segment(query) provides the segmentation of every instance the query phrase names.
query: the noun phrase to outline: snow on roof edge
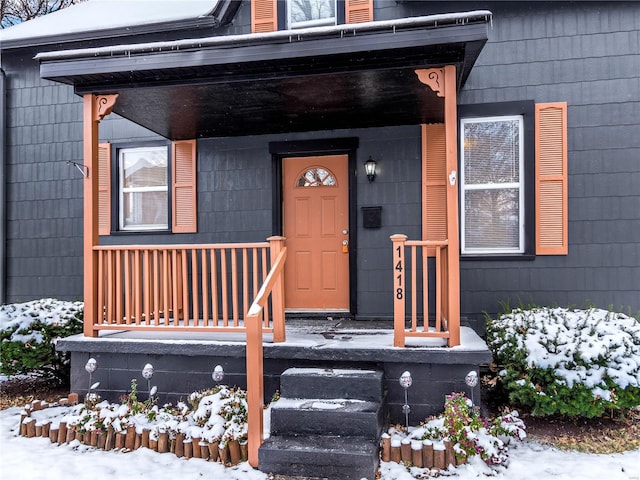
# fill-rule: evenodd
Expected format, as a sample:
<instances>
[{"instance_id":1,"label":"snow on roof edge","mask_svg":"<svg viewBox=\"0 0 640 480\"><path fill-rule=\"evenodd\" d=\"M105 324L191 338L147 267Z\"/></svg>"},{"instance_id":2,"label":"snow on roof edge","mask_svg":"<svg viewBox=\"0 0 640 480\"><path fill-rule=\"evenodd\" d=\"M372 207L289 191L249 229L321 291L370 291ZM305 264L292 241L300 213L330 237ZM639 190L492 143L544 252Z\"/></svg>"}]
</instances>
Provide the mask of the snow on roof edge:
<instances>
[{"instance_id":1,"label":"snow on roof edge","mask_svg":"<svg viewBox=\"0 0 640 480\"><path fill-rule=\"evenodd\" d=\"M34 40L88 34L93 34L93 38L100 37L95 33L100 32L106 33L117 29L141 27L149 25L170 23L208 17L214 12L220 0L201 0L161 1L154 2L154 9L149 9L148 3L138 0L89 0L18 24L5 29L0 30L0 38L3 43L19 43L28 40Z\"/></svg>"},{"instance_id":2,"label":"snow on roof edge","mask_svg":"<svg viewBox=\"0 0 640 480\"><path fill-rule=\"evenodd\" d=\"M381 21L376 21L353 24L346 24L291 30L284 30L272 32L219 36L163 42L154 42L135 44L116 45L104 47L64 50L40 53L36 55L35 59L40 61L59 60L83 57L110 56L121 54L130 54L169 50L176 50L259 41L264 40L288 39L291 43L295 38L300 39L305 36L326 35L333 33L338 33L342 35L375 30L417 27L431 25L437 27L439 22L449 25L453 22L466 22L483 18L489 22L492 18L492 12L488 10L474 10L474 11L432 15Z\"/></svg>"}]
</instances>

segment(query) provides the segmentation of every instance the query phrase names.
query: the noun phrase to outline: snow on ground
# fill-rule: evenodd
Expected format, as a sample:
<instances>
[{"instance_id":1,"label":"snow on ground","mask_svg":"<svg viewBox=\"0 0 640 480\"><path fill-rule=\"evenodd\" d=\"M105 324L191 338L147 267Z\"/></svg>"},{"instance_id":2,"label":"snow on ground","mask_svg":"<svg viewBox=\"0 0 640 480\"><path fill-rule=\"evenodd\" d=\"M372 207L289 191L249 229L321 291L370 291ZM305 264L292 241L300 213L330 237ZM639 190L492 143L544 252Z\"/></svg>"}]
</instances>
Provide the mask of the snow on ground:
<instances>
[{"instance_id":1,"label":"snow on ground","mask_svg":"<svg viewBox=\"0 0 640 480\"><path fill-rule=\"evenodd\" d=\"M43 438L26 438L17 436L21 408L13 407L0 412L0 479L40 480L44 478L51 480L74 478L78 479L111 480L119 478L136 479L172 480L178 478L185 480L204 478L220 480L267 480L267 474L253 469L246 463L228 469L219 464L195 458L188 460L180 459L171 453L159 454L143 448L127 454L115 451L106 452L74 442L68 445L58 446ZM521 444L513 444L510 448L511 461L508 468L499 470L493 478L527 480L576 480L640 480L640 450L620 454L598 455L559 451L532 441L526 441ZM454 478L462 480L482 478L491 471L483 463L475 462L457 468ZM381 480L414 480L404 467L394 463L383 463ZM417 475L425 470L415 469Z\"/></svg>"}]
</instances>

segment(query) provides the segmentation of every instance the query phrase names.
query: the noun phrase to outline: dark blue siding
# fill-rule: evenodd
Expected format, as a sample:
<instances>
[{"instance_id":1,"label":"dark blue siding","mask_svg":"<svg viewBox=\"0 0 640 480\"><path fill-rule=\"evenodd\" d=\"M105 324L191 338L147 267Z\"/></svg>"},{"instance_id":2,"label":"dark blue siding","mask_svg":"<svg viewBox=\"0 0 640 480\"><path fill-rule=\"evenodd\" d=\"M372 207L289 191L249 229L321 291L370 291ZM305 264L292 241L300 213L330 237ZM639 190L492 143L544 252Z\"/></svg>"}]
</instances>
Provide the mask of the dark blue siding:
<instances>
[{"instance_id":1,"label":"dark blue siding","mask_svg":"<svg viewBox=\"0 0 640 480\"><path fill-rule=\"evenodd\" d=\"M54 297L79 300L82 296L82 189L80 173L65 163L68 161L82 162L82 105L71 89L40 79L36 63L31 60L35 52L23 51L21 57L2 51L2 67L7 76L6 131L6 147L4 159L6 170L6 227L7 235L5 247L6 261L6 302L24 301L40 297Z\"/></svg>"},{"instance_id":2,"label":"dark blue siding","mask_svg":"<svg viewBox=\"0 0 640 480\"><path fill-rule=\"evenodd\" d=\"M640 311L640 12L639 2L491 2L414 2L376 1L376 21L406 16L487 8L495 12L489 39L458 98L461 105L530 100L537 102L567 101L569 122L569 256L536 257L532 260L461 260L461 311L473 324L482 319L482 312L497 312L501 301L582 306L588 303ZM199 234L116 236L101 239L105 243L140 243L262 241L272 233L273 183L269 142L337 137L357 137L357 257L358 313L363 317L391 316L390 235L403 232L413 239L421 238L420 131L419 126L299 133L286 135L198 140ZM32 51L3 52L2 67L6 74L7 282L7 302L46 297L77 299L82 297L82 182L78 171L66 165L67 160L82 162L82 103L70 88L40 79ZM114 115L101 123L100 139L118 142L158 138L151 133ZM363 229L361 206L383 206L381 229ZM250 28L250 5L244 1L236 19L223 33L247 33ZM371 185L362 173L362 163L370 154L378 161L379 175Z\"/></svg>"},{"instance_id":3,"label":"dark blue siding","mask_svg":"<svg viewBox=\"0 0 640 480\"><path fill-rule=\"evenodd\" d=\"M538 257L532 262L485 262L461 261L462 313L479 319L481 311L496 312L500 301L510 299L512 306L518 302L583 306L590 303L638 312L640 308L640 131L640 5L620 2L568 4L532 4L523 10L497 5L492 6L495 15L489 41L480 56L459 99L460 103L478 103L532 99L537 102L568 101L569 187L569 256Z\"/></svg>"}]
</instances>

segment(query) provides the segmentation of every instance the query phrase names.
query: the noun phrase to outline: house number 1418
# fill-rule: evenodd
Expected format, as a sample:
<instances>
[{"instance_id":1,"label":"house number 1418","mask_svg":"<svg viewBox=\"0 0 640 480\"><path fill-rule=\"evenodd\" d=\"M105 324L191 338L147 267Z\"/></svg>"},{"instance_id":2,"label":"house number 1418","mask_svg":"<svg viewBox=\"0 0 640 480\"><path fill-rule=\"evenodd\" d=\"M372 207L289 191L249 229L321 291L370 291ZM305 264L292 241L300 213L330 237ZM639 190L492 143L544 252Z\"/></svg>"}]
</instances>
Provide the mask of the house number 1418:
<instances>
[{"instance_id":1,"label":"house number 1418","mask_svg":"<svg viewBox=\"0 0 640 480\"><path fill-rule=\"evenodd\" d=\"M397 281L397 286L395 296L396 294L396 299L401 300L403 299L403 288L402 283L403 285L402 279L403 275L402 254L402 246L396 247L397 257L397 261L394 268L398 273L396 277Z\"/></svg>"}]
</instances>

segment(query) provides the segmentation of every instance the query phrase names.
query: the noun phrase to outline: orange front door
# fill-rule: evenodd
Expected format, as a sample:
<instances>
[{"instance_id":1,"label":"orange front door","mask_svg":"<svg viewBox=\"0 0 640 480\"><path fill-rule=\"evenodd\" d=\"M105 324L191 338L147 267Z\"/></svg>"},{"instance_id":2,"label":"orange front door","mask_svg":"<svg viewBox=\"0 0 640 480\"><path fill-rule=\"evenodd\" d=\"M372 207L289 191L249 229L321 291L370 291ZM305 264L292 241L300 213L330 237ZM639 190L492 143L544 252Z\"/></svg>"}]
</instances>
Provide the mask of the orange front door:
<instances>
[{"instance_id":1,"label":"orange front door","mask_svg":"<svg viewBox=\"0 0 640 480\"><path fill-rule=\"evenodd\" d=\"M349 267L348 166L348 155L283 158L283 230L289 252L285 268L285 301L287 309L300 311L311 310L329 311L334 310L349 311Z\"/></svg>"}]
</instances>

